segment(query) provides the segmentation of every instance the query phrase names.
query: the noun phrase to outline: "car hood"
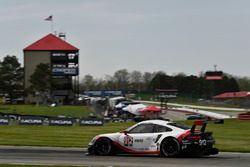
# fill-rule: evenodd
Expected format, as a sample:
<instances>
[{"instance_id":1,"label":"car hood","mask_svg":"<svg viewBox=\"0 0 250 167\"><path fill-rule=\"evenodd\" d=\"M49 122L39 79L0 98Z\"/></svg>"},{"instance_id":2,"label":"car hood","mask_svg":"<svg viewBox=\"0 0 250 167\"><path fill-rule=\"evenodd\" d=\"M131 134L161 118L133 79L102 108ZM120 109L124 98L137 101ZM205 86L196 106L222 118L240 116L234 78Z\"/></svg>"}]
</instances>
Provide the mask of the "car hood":
<instances>
[{"instance_id":1,"label":"car hood","mask_svg":"<svg viewBox=\"0 0 250 167\"><path fill-rule=\"evenodd\" d=\"M115 132L117 133L110 133L98 135L98 137L106 137L114 141L118 140L118 139L121 134L120 132Z\"/></svg>"}]
</instances>

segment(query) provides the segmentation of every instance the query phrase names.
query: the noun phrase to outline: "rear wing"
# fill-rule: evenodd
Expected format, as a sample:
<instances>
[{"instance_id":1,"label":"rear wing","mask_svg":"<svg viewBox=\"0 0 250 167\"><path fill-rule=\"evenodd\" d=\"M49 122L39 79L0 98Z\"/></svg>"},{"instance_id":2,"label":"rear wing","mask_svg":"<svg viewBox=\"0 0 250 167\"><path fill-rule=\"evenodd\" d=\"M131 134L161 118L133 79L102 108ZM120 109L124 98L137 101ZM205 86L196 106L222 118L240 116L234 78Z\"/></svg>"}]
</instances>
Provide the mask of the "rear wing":
<instances>
[{"instance_id":1,"label":"rear wing","mask_svg":"<svg viewBox=\"0 0 250 167\"><path fill-rule=\"evenodd\" d=\"M202 133L204 133L206 128L207 123L205 121L201 120L197 120L195 121L194 122L194 123L190 131L192 134L196 132L196 128L197 126L201 126L200 130L198 130Z\"/></svg>"}]
</instances>

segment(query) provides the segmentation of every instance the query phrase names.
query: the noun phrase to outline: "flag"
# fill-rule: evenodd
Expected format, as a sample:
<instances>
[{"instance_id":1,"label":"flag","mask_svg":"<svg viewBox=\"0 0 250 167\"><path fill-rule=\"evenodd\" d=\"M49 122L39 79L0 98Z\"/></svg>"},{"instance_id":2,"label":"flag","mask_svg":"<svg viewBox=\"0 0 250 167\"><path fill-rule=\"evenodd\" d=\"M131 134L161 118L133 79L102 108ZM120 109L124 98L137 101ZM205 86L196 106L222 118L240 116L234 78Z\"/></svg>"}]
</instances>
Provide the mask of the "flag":
<instances>
[{"instance_id":1,"label":"flag","mask_svg":"<svg viewBox=\"0 0 250 167\"><path fill-rule=\"evenodd\" d=\"M46 21L52 21L53 17L51 14L50 16L44 19Z\"/></svg>"}]
</instances>

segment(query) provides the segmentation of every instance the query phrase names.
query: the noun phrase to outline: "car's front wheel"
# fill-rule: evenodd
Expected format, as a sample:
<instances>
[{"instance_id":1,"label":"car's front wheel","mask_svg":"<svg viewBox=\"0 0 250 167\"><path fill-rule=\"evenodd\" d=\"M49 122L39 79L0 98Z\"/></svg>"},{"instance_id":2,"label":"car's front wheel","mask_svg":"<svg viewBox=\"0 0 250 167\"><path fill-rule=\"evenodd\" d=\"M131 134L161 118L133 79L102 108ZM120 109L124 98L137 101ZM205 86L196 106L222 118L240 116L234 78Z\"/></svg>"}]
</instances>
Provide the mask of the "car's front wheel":
<instances>
[{"instance_id":1,"label":"car's front wheel","mask_svg":"<svg viewBox=\"0 0 250 167\"><path fill-rule=\"evenodd\" d=\"M94 148L94 150L95 154L100 155L107 156L105 155L110 155L114 154L114 147L111 140L107 138L102 138L97 141L96 142Z\"/></svg>"},{"instance_id":2,"label":"car's front wheel","mask_svg":"<svg viewBox=\"0 0 250 167\"><path fill-rule=\"evenodd\" d=\"M161 155L165 157L177 157L175 156L179 155L180 151L180 144L178 140L174 138L167 138L163 140L161 144Z\"/></svg>"}]
</instances>

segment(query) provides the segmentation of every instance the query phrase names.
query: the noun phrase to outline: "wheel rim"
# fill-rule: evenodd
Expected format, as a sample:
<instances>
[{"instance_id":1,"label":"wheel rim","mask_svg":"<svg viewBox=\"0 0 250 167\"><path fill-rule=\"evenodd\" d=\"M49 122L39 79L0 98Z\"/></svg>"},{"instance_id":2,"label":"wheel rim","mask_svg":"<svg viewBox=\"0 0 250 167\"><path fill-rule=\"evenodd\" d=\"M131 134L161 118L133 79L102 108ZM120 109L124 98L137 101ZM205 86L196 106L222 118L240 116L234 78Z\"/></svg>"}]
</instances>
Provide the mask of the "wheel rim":
<instances>
[{"instance_id":1,"label":"wheel rim","mask_svg":"<svg viewBox=\"0 0 250 167\"><path fill-rule=\"evenodd\" d=\"M170 139L172 140L167 140L163 143L162 148L162 152L163 152L165 156L174 156L178 154L179 150L179 143L175 140Z\"/></svg>"},{"instance_id":2,"label":"wheel rim","mask_svg":"<svg viewBox=\"0 0 250 167\"><path fill-rule=\"evenodd\" d=\"M110 153L111 149L111 145L109 141L105 139L102 139L104 140L99 140L101 141L97 142L96 147L97 152L101 155L108 155Z\"/></svg>"}]
</instances>

